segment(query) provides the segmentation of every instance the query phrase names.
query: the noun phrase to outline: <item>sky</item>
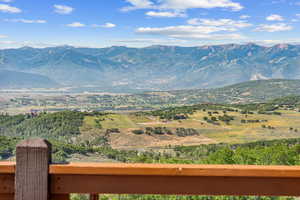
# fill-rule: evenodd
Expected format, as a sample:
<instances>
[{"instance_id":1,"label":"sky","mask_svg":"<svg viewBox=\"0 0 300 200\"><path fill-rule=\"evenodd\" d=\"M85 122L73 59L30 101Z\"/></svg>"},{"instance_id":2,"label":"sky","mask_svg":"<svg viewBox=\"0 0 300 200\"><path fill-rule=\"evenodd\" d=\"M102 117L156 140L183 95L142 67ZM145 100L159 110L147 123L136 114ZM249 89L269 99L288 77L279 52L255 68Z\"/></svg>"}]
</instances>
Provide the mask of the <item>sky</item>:
<instances>
[{"instance_id":1,"label":"sky","mask_svg":"<svg viewBox=\"0 0 300 200\"><path fill-rule=\"evenodd\" d=\"M0 48L16 48L24 46L29 46L41 48L51 46L69 45L81 47L99 47L118 46L141 47L156 45L196 46L232 43L246 43L253 42L264 45L271 45L279 43L300 43L300 0L0 0Z\"/></svg>"}]
</instances>

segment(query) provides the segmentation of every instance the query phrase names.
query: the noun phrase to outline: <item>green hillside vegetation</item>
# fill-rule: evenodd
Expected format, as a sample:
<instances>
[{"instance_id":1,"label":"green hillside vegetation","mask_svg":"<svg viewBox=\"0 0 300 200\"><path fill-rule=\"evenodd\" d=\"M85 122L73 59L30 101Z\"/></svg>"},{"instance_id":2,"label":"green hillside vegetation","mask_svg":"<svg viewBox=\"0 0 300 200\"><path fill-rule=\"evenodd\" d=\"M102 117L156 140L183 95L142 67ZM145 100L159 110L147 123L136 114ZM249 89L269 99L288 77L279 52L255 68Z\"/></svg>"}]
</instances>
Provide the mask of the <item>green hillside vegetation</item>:
<instances>
[{"instance_id":1,"label":"green hillside vegetation","mask_svg":"<svg viewBox=\"0 0 300 200\"><path fill-rule=\"evenodd\" d=\"M238 164L261 165L300 165L300 141L299 136L300 129L299 124L300 116L298 104L299 97L292 96L273 100L267 103L261 104L236 105L204 104L191 106L175 107L156 111L119 114L115 113L66 111L53 113L41 113L37 115L28 114L11 116L5 114L0 116L0 159L13 159L15 146L20 140L30 137L41 137L49 139L53 146L52 150L54 163L64 163L74 159L74 156L79 156L88 160L91 157L98 157L99 161L106 159L116 162L133 163L173 163L196 164ZM145 200L152 199L206 200L217 199L221 200L232 199L240 200L245 199L290 199L294 198L256 197L222 197L188 196L179 197L173 196L147 195L123 195L124 198ZM144 140L149 143L152 139L157 143L162 142L157 146L148 146L144 145L142 149L136 144ZM193 141L210 138L209 142L203 143L174 143L182 140L186 142L189 138ZM101 199L118 199L120 196L108 195L102 195ZM126 142L129 148L119 148L122 142ZM84 197L74 195L73 199L84 199ZM133 132L138 130L138 134ZM258 114L264 112L269 113Z\"/></svg>"},{"instance_id":2,"label":"green hillside vegetation","mask_svg":"<svg viewBox=\"0 0 300 200\"><path fill-rule=\"evenodd\" d=\"M30 137L35 136L49 138L55 138L60 137L65 138L69 138L73 136L79 135L80 133L79 127L83 125L84 113L79 112L67 111L52 113L42 113L37 116L34 116L30 114L13 116L4 115L0 115L0 135L13 136Z\"/></svg>"},{"instance_id":3,"label":"green hillside vegetation","mask_svg":"<svg viewBox=\"0 0 300 200\"><path fill-rule=\"evenodd\" d=\"M70 111L66 111L50 113L41 113L36 116L31 114L17 115L12 116L5 114L0 115L0 135L26 138L38 136L50 139L56 139L78 143L83 141L95 145L108 145L118 149L138 149L181 145L194 145L216 143L242 143L261 140L268 140L288 138L296 138L300 136L300 115L298 102L300 97L294 96L289 96L264 103L250 104L202 104L190 106L171 107L164 109L146 112L122 113L88 112Z\"/></svg>"}]
</instances>

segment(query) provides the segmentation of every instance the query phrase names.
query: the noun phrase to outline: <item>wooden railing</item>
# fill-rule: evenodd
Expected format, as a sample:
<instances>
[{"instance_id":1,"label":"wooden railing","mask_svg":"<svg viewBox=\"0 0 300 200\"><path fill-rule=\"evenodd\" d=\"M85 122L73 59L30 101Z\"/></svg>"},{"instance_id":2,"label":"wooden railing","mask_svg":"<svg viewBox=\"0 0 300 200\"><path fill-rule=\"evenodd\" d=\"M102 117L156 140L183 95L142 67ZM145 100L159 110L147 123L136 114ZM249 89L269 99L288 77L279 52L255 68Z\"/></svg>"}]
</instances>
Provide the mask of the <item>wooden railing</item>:
<instances>
[{"instance_id":1,"label":"wooden railing","mask_svg":"<svg viewBox=\"0 0 300 200\"><path fill-rule=\"evenodd\" d=\"M74 193L80 193L91 194L90 199L98 199L98 194L164 194L187 195L245 195L268 196L300 196L300 167L296 166L250 166L228 165L173 165L169 164L165 165L161 164L115 164L75 163L58 165L54 164L49 164L51 160L50 157L51 146L47 141L38 139L24 141L17 145L16 154L16 163L12 162L0 162L0 200L65 200L69 199L69 194Z\"/></svg>"}]
</instances>

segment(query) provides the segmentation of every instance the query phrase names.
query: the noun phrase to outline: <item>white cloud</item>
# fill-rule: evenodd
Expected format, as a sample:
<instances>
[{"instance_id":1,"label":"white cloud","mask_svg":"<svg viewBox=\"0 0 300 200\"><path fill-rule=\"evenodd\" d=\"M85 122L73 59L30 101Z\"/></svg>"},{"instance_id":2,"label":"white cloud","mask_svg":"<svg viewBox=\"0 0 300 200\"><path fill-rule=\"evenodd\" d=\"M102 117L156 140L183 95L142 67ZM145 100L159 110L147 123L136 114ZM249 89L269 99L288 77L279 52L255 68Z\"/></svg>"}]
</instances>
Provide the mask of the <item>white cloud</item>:
<instances>
[{"instance_id":1,"label":"white cloud","mask_svg":"<svg viewBox=\"0 0 300 200\"><path fill-rule=\"evenodd\" d=\"M68 24L65 26L76 28L85 27L85 24L83 24L79 22L74 22L70 24Z\"/></svg>"},{"instance_id":2,"label":"white cloud","mask_svg":"<svg viewBox=\"0 0 300 200\"><path fill-rule=\"evenodd\" d=\"M22 10L16 7L11 6L6 4L0 4L0 12L11 13L21 13L22 11Z\"/></svg>"},{"instance_id":3,"label":"white cloud","mask_svg":"<svg viewBox=\"0 0 300 200\"><path fill-rule=\"evenodd\" d=\"M242 15L241 14L240 19L247 19L251 17L252 16L246 15Z\"/></svg>"},{"instance_id":4,"label":"white cloud","mask_svg":"<svg viewBox=\"0 0 300 200\"><path fill-rule=\"evenodd\" d=\"M105 23L105 24L101 26L104 28L112 28L116 27L116 25L112 23Z\"/></svg>"},{"instance_id":5,"label":"white cloud","mask_svg":"<svg viewBox=\"0 0 300 200\"><path fill-rule=\"evenodd\" d=\"M54 8L54 12L55 12L59 14L71 14L74 10L75 9L69 6L63 5L55 5L53 6Z\"/></svg>"},{"instance_id":6,"label":"white cloud","mask_svg":"<svg viewBox=\"0 0 300 200\"><path fill-rule=\"evenodd\" d=\"M207 39L216 40L235 39L243 39L244 37L238 34L210 34L213 33L224 31L233 31L233 29L231 28L222 27L210 26L194 26L186 25L184 26L173 26L158 28L143 27L136 29L136 33L140 34L151 35L155 35L166 36L171 38L190 39Z\"/></svg>"},{"instance_id":7,"label":"white cloud","mask_svg":"<svg viewBox=\"0 0 300 200\"><path fill-rule=\"evenodd\" d=\"M255 31L264 32L275 32L284 31L288 31L293 29L293 27L284 23L279 23L277 24L272 24L270 25L266 24L262 24L258 26L255 30Z\"/></svg>"},{"instance_id":8,"label":"white cloud","mask_svg":"<svg viewBox=\"0 0 300 200\"><path fill-rule=\"evenodd\" d=\"M300 14L295 14L297 15L295 16L300 18Z\"/></svg>"},{"instance_id":9,"label":"white cloud","mask_svg":"<svg viewBox=\"0 0 300 200\"><path fill-rule=\"evenodd\" d=\"M271 15L267 17L266 16L266 20L271 21L284 21L284 18L282 16L275 14L273 14Z\"/></svg>"},{"instance_id":10,"label":"white cloud","mask_svg":"<svg viewBox=\"0 0 300 200\"><path fill-rule=\"evenodd\" d=\"M0 2L2 2L9 3L13 1L11 0L0 0Z\"/></svg>"},{"instance_id":11,"label":"white cloud","mask_svg":"<svg viewBox=\"0 0 300 200\"><path fill-rule=\"evenodd\" d=\"M137 9L141 9L152 8L154 4L149 0L124 0L130 4L132 5L130 6L128 6L121 9L124 11L128 11Z\"/></svg>"},{"instance_id":12,"label":"white cloud","mask_svg":"<svg viewBox=\"0 0 300 200\"><path fill-rule=\"evenodd\" d=\"M106 23L102 25L95 24L91 25L91 26L95 28L100 28L98 27L103 28L112 28L116 27L116 24L111 23L107 22L109 23Z\"/></svg>"},{"instance_id":13,"label":"white cloud","mask_svg":"<svg viewBox=\"0 0 300 200\"><path fill-rule=\"evenodd\" d=\"M0 35L0 38L7 38L7 36L5 35Z\"/></svg>"},{"instance_id":14,"label":"white cloud","mask_svg":"<svg viewBox=\"0 0 300 200\"><path fill-rule=\"evenodd\" d=\"M182 12L161 12L163 11L158 12L152 11L150 11L146 13L147 16L156 17L164 17L168 18L177 17L186 17L186 14Z\"/></svg>"},{"instance_id":15,"label":"white cloud","mask_svg":"<svg viewBox=\"0 0 300 200\"><path fill-rule=\"evenodd\" d=\"M122 9L122 10L126 11L138 9L162 9L183 10L197 8L203 8L207 9L216 8L226 8L230 9L234 11L238 11L243 9L243 7L240 3L234 2L230 0L161 0L157 2L159 3L154 3L153 1L147 0L125 0L132 5Z\"/></svg>"},{"instance_id":16,"label":"white cloud","mask_svg":"<svg viewBox=\"0 0 300 200\"><path fill-rule=\"evenodd\" d=\"M25 23L34 24L32 23L43 24L48 22L45 20L35 20L21 19L6 19L3 21L12 22L16 22Z\"/></svg>"},{"instance_id":17,"label":"white cloud","mask_svg":"<svg viewBox=\"0 0 300 200\"><path fill-rule=\"evenodd\" d=\"M194 18L189 20L188 19L187 23L193 25L197 25L214 26L219 26L237 28L243 28L248 27L253 25L245 21L241 20L236 21L231 19L208 19Z\"/></svg>"}]
</instances>

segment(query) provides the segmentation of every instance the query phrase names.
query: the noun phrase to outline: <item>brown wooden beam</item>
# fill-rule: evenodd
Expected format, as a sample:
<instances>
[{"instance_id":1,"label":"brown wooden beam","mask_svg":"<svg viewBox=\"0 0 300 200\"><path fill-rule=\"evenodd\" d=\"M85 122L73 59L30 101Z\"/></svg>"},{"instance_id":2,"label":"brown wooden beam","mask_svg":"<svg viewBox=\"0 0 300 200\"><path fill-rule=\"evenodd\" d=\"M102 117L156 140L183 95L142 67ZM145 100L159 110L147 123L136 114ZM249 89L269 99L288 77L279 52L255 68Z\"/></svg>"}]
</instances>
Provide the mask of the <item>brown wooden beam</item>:
<instances>
[{"instance_id":1,"label":"brown wooden beam","mask_svg":"<svg viewBox=\"0 0 300 200\"><path fill-rule=\"evenodd\" d=\"M300 182L300 178L285 178L245 177L209 177L177 176L138 176L92 175L52 175L51 178L52 183L51 188L51 192L55 194L83 193L124 194L163 194L186 195L247 195L270 196L300 196L300 192L299 188Z\"/></svg>"},{"instance_id":2,"label":"brown wooden beam","mask_svg":"<svg viewBox=\"0 0 300 200\"><path fill-rule=\"evenodd\" d=\"M12 194L0 194L0 200L14 200L14 195Z\"/></svg>"},{"instance_id":3,"label":"brown wooden beam","mask_svg":"<svg viewBox=\"0 0 300 200\"><path fill-rule=\"evenodd\" d=\"M10 174L0 174L0 194L13 194L14 192L14 184L15 178L14 180L14 175Z\"/></svg>"},{"instance_id":4,"label":"brown wooden beam","mask_svg":"<svg viewBox=\"0 0 300 200\"><path fill-rule=\"evenodd\" d=\"M208 176L215 177L213 176L242 177L273 177L296 178L300 178L300 166L266 166L244 165L198 165L176 164L134 164L112 163L71 163L64 165L50 165L50 174L61 174L65 175L67 174L90 175L144 175L155 176L153 175L162 176Z\"/></svg>"},{"instance_id":5,"label":"brown wooden beam","mask_svg":"<svg viewBox=\"0 0 300 200\"><path fill-rule=\"evenodd\" d=\"M14 174L15 172L15 162L2 162L1 160L0 165L0 174Z\"/></svg>"}]
</instances>

